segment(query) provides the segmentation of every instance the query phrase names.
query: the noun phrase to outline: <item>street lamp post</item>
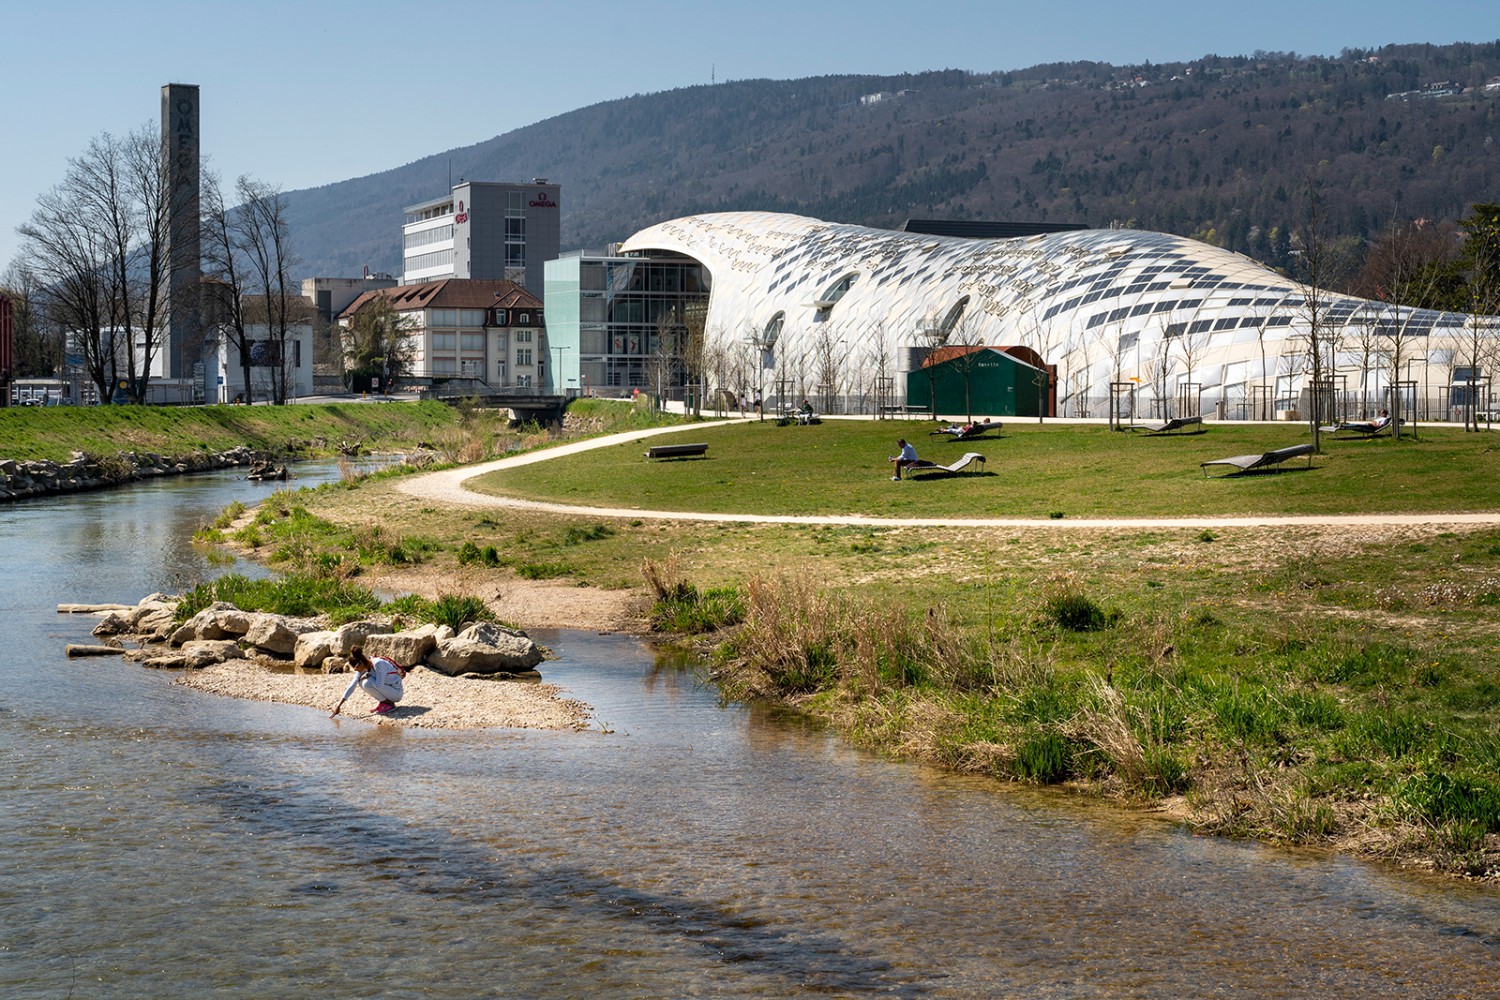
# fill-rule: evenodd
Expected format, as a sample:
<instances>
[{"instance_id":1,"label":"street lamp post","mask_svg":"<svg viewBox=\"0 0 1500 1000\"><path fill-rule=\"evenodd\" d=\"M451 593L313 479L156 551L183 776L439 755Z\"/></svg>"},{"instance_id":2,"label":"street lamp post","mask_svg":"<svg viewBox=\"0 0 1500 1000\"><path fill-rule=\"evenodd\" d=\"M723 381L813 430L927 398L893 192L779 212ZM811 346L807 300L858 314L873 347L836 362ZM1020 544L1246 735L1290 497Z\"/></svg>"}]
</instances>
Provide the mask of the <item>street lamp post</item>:
<instances>
[{"instance_id":1,"label":"street lamp post","mask_svg":"<svg viewBox=\"0 0 1500 1000\"><path fill-rule=\"evenodd\" d=\"M557 358L555 364L554 371L556 374L553 381L560 392L564 392L562 372L561 368L562 352L571 349L566 345L549 345L551 351L557 352Z\"/></svg>"}]
</instances>

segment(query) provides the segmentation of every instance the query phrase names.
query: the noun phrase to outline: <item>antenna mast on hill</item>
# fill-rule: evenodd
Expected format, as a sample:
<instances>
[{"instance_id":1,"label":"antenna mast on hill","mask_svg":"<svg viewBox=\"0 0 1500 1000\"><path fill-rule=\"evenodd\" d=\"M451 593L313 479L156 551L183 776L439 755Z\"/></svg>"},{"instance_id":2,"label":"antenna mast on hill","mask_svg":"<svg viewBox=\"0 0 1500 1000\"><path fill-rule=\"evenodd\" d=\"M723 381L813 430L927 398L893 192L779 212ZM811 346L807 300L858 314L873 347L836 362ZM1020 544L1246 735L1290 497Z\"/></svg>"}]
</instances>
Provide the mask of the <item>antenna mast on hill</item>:
<instances>
[{"instance_id":1,"label":"antenna mast on hill","mask_svg":"<svg viewBox=\"0 0 1500 1000\"><path fill-rule=\"evenodd\" d=\"M716 84L716 66L711 62L711 86Z\"/></svg>"}]
</instances>

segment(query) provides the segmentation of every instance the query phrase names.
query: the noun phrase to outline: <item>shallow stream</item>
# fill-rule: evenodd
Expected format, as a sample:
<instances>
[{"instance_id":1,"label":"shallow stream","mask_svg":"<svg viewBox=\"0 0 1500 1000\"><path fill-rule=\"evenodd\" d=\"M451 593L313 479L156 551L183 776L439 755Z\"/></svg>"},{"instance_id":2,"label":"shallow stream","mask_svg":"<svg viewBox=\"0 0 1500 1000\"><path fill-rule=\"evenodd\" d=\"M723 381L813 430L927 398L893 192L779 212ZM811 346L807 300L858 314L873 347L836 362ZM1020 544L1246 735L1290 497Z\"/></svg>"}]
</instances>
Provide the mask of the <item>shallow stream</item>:
<instances>
[{"instance_id":1,"label":"shallow stream","mask_svg":"<svg viewBox=\"0 0 1500 1000\"><path fill-rule=\"evenodd\" d=\"M593 706L600 725L591 733L406 731L292 706L222 699L170 685L171 675L114 659L67 661L65 643L87 640L92 618L56 615L58 602L132 601L218 573L185 540L233 498L252 502L281 484L251 484L227 472L0 507L0 969L0 997L763 997L891 995L909 997L1486 997L1500 994L1500 890L1421 878L1324 855L1295 854L1213 839L1101 805L874 758L774 711L719 706L714 694L634 638L574 632L536 633L559 653L543 674ZM303 468L304 483L337 473L332 467Z\"/></svg>"}]
</instances>

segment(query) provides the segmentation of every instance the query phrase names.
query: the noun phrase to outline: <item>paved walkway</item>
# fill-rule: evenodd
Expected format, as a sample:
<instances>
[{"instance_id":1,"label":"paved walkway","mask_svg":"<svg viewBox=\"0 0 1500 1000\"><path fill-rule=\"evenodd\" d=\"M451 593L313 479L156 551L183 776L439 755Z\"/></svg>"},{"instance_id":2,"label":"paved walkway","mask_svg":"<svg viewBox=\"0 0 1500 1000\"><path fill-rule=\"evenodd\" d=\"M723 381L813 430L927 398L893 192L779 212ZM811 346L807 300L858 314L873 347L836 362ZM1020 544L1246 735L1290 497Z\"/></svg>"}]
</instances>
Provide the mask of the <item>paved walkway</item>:
<instances>
[{"instance_id":1,"label":"paved walkway","mask_svg":"<svg viewBox=\"0 0 1500 1000\"><path fill-rule=\"evenodd\" d=\"M970 527L1094 529L1123 528L1178 528L1288 526L1500 525L1500 512L1391 514L1153 518L1089 518L1067 519L1005 518L886 518L851 515L775 515L644 510L633 508L598 507L544 502L477 493L464 488L463 482L485 474L660 435L697 431L740 421L730 420L627 432L570 443L476 465L416 476L398 481L396 489L423 500L470 507L516 509L585 516L689 521L885 527Z\"/></svg>"}]
</instances>

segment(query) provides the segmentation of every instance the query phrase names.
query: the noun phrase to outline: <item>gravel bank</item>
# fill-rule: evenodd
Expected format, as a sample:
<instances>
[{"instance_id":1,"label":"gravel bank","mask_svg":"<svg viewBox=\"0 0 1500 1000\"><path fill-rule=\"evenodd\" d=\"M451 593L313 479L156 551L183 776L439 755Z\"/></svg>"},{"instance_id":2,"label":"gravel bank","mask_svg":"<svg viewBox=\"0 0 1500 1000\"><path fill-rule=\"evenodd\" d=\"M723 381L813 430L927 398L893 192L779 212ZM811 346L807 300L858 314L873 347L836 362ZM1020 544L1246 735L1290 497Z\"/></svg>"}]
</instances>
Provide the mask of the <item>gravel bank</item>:
<instances>
[{"instance_id":1,"label":"gravel bank","mask_svg":"<svg viewBox=\"0 0 1500 1000\"><path fill-rule=\"evenodd\" d=\"M589 728L590 706L565 696L557 685L519 681L492 681L450 677L420 666L411 671L405 681L405 697L396 710L382 717L370 713L375 702L357 690L345 705L340 716L357 722L441 729L468 729L500 727L583 731ZM172 683L215 694L247 699L309 706L330 712L351 680L352 674L297 674L285 669L273 670L247 660L236 660L184 673Z\"/></svg>"}]
</instances>

